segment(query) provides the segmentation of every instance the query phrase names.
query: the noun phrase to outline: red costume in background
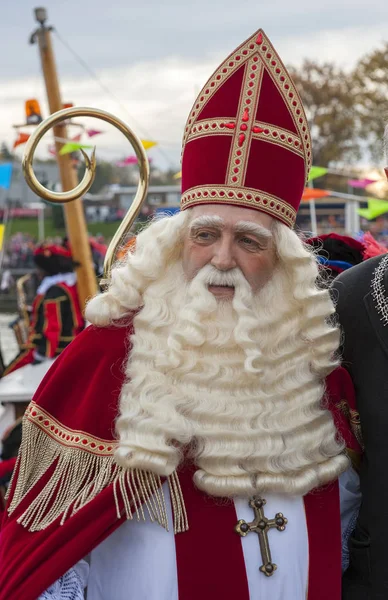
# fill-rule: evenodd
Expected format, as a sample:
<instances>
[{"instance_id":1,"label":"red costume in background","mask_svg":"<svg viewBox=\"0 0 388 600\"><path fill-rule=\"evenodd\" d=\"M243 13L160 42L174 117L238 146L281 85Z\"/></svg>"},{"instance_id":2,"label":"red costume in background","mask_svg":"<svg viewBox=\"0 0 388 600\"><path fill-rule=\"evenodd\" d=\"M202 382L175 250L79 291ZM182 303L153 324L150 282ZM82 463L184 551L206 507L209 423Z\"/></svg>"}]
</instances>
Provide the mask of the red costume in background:
<instances>
[{"instance_id":1,"label":"red costume in background","mask_svg":"<svg viewBox=\"0 0 388 600\"><path fill-rule=\"evenodd\" d=\"M57 357L64 349L84 327L84 322L78 298L75 274L71 271L63 273L55 273L55 266L41 282L32 306L28 339L18 356L8 365L4 372L4 376L22 367L35 361L39 362L45 359ZM35 250L35 261L49 264L59 258L66 260L71 264L71 255L70 251L59 246L49 245L44 245Z\"/></svg>"}]
</instances>

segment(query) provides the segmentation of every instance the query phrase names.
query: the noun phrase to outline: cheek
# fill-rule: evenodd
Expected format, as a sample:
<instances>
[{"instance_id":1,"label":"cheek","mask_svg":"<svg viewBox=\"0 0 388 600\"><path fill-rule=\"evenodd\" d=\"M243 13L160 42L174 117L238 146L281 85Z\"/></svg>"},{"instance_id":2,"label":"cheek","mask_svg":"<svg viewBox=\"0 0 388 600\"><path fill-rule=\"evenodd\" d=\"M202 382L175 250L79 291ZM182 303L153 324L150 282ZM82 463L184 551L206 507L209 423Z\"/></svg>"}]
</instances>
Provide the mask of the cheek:
<instances>
[{"instance_id":1,"label":"cheek","mask_svg":"<svg viewBox=\"0 0 388 600\"><path fill-rule=\"evenodd\" d=\"M182 257L182 262L183 270L187 280L192 280L202 267L206 265L211 259L209 247L205 247L199 246L190 241L184 242Z\"/></svg>"},{"instance_id":2,"label":"cheek","mask_svg":"<svg viewBox=\"0 0 388 600\"><path fill-rule=\"evenodd\" d=\"M257 256L247 257L243 269L242 269L246 278L254 290L256 291L265 285L271 277L276 264L276 256L274 252L269 251Z\"/></svg>"}]
</instances>

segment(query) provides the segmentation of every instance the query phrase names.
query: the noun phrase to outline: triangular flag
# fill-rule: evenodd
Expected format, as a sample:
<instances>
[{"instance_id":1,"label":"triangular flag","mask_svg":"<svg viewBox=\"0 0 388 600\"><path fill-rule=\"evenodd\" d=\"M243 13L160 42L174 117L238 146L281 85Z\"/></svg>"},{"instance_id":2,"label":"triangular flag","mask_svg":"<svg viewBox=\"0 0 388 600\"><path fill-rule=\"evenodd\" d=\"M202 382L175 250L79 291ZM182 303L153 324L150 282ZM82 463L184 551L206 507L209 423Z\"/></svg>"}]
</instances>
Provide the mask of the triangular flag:
<instances>
[{"instance_id":1,"label":"triangular flag","mask_svg":"<svg viewBox=\"0 0 388 600\"><path fill-rule=\"evenodd\" d=\"M141 142L144 148L145 149L147 150L157 145L157 142L149 140L141 140Z\"/></svg>"},{"instance_id":2,"label":"triangular flag","mask_svg":"<svg viewBox=\"0 0 388 600\"><path fill-rule=\"evenodd\" d=\"M59 153L61 155L69 154L70 153L83 149L88 149L93 148L93 146L81 144L82 143L71 142L67 142L69 143L64 144Z\"/></svg>"},{"instance_id":3,"label":"triangular flag","mask_svg":"<svg viewBox=\"0 0 388 600\"><path fill-rule=\"evenodd\" d=\"M181 179L182 175L182 172L180 171L176 173L173 177L175 179Z\"/></svg>"},{"instance_id":4,"label":"triangular flag","mask_svg":"<svg viewBox=\"0 0 388 600\"><path fill-rule=\"evenodd\" d=\"M363 178L365 179L360 179L348 180L348 185L351 187L364 189L365 188L369 185L376 182L378 180L374 180L367 178Z\"/></svg>"},{"instance_id":5,"label":"triangular flag","mask_svg":"<svg viewBox=\"0 0 388 600\"><path fill-rule=\"evenodd\" d=\"M87 130L86 131L88 137L92 137L96 135L102 134L103 132L103 131L91 129Z\"/></svg>"},{"instance_id":6,"label":"triangular flag","mask_svg":"<svg viewBox=\"0 0 388 600\"><path fill-rule=\"evenodd\" d=\"M309 201L315 199L323 198L331 195L329 191L315 188L305 188L303 193L302 200L303 201Z\"/></svg>"},{"instance_id":7,"label":"triangular flag","mask_svg":"<svg viewBox=\"0 0 388 600\"><path fill-rule=\"evenodd\" d=\"M138 160L136 156L135 155L131 155L122 160L117 162L116 165L117 166L121 167L134 164L137 164Z\"/></svg>"},{"instance_id":8,"label":"triangular flag","mask_svg":"<svg viewBox=\"0 0 388 600\"><path fill-rule=\"evenodd\" d=\"M138 162L138 160L136 156L134 155L130 156L129 156L122 160L117 162L116 165L118 167L124 167L130 165L137 164ZM148 159L149 164L151 164L153 159L149 158Z\"/></svg>"},{"instance_id":9,"label":"triangular flag","mask_svg":"<svg viewBox=\"0 0 388 600\"><path fill-rule=\"evenodd\" d=\"M309 174L308 181L311 181L315 179L323 176L327 174L328 170L327 168L316 166L312 166Z\"/></svg>"},{"instance_id":10,"label":"triangular flag","mask_svg":"<svg viewBox=\"0 0 388 600\"><path fill-rule=\"evenodd\" d=\"M18 146L27 142L30 136L30 134L19 132L18 136L13 145L14 150L17 146Z\"/></svg>"},{"instance_id":11,"label":"triangular flag","mask_svg":"<svg viewBox=\"0 0 388 600\"><path fill-rule=\"evenodd\" d=\"M80 142L82 135L82 133L78 134L72 138L71 139L72 142Z\"/></svg>"},{"instance_id":12,"label":"triangular flag","mask_svg":"<svg viewBox=\"0 0 388 600\"><path fill-rule=\"evenodd\" d=\"M358 214L368 220L376 219L379 216L388 212L388 201L384 200L376 199L372 198L368 198L368 209L358 209Z\"/></svg>"},{"instance_id":13,"label":"triangular flag","mask_svg":"<svg viewBox=\"0 0 388 600\"><path fill-rule=\"evenodd\" d=\"M0 187L5 189L9 189L11 183L12 169L12 163L4 163L0 165Z\"/></svg>"}]
</instances>

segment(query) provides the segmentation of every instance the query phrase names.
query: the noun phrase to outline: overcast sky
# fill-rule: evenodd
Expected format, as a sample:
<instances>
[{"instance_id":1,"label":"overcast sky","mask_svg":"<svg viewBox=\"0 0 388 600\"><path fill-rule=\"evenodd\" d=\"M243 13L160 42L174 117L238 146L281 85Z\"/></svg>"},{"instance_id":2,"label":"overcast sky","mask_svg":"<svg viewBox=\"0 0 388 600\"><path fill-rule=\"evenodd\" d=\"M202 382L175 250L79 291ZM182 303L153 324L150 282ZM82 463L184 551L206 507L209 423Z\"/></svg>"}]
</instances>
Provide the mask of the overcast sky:
<instances>
[{"instance_id":1,"label":"overcast sky","mask_svg":"<svg viewBox=\"0 0 388 600\"><path fill-rule=\"evenodd\" d=\"M180 144L186 117L197 94L220 61L257 29L263 27L286 64L300 65L305 57L321 61L330 60L349 68L361 56L379 47L388 37L388 12L386 0L255 0L166 0L159 2L155 0L48 0L43 4L48 9L49 23L54 25L62 40L85 61L111 93L105 92L54 33L54 42L63 100L77 105L94 106L110 111L128 122L142 138L153 138L161 143L148 153L158 166L179 168ZM3 0L5 6L0 23L0 46L2 59L0 65L0 140L12 144L16 135L12 125L23 122L25 99L37 97L47 117L47 109L37 47L29 45L28 38L36 26L32 9L40 3L29 0ZM103 123L94 121L91 125L104 130L105 134L96 138L97 155L103 158L119 158L132 153L122 136ZM47 157L48 140L42 142L41 154Z\"/></svg>"}]
</instances>

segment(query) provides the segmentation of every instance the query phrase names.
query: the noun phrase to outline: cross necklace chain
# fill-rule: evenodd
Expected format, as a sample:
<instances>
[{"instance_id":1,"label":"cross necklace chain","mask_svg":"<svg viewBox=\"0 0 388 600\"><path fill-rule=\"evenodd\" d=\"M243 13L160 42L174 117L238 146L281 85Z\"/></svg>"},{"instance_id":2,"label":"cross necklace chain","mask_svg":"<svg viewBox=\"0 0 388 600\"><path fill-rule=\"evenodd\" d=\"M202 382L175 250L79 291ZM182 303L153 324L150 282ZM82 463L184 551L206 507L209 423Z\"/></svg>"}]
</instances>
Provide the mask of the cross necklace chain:
<instances>
[{"instance_id":1,"label":"cross necklace chain","mask_svg":"<svg viewBox=\"0 0 388 600\"><path fill-rule=\"evenodd\" d=\"M268 536L268 531L274 527L279 531L284 531L288 522L282 513L277 513L274 519L268 519L264 513L264 507L266 500L260 497L256 496L249 500L249 506L254 510L255 516L254 520L248 524L245 520L239 520L234 530L241 536L244 537L249 533L254 532L258 534L261 553L263 563L259 570L267 576L272 576L278 566L272 562Z\"/></svg>"}]
</instances>

